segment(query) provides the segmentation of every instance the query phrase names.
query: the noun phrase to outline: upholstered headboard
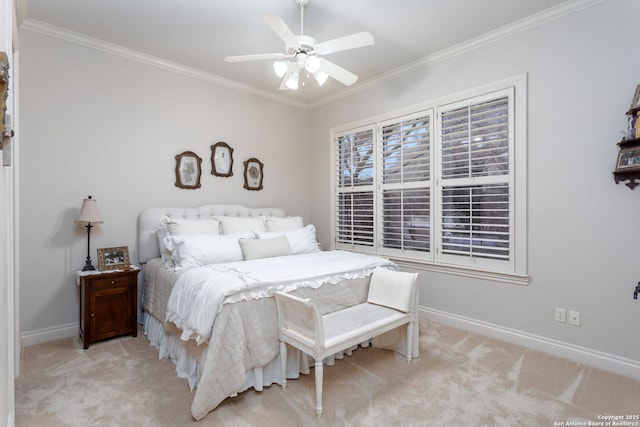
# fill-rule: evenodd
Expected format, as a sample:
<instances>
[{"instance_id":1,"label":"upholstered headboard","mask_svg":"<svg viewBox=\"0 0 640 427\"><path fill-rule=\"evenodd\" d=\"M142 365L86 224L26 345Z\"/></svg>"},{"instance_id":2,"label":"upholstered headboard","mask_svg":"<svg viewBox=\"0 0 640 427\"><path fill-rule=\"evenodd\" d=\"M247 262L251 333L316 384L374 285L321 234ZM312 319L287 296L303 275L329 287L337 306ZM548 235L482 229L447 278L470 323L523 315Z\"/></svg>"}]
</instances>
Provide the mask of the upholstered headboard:
<instances>
[{"instance_id":1,"label":"upholstered headboard","mask_svg":"<svg viewBox=\"0 0 640 427\"><path fill-rule=\"evenodd\" d=\"M229 204L210 204L194 208L150 208L141 212L138 218L138 259L140 263L145 263L151 259L159 257L160 253L156 232L156 228L161 225L161 217L166 216L178 219L208 219L219 216L244 217L256 217L260 216L273 217L285 217L284 210L277 208L249 208L241 205Z\"/></svg>"}]
</instances>

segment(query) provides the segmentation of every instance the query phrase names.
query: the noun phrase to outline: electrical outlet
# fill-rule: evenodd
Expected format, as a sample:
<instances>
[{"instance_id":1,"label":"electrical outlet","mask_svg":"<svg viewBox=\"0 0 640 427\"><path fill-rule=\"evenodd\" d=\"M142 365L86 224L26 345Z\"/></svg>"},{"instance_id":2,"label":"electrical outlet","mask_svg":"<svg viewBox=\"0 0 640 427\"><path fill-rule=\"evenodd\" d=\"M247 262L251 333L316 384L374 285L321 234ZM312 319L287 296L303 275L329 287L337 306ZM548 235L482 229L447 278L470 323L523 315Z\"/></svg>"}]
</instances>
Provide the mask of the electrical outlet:
<instances>
[{"instance_id":1,"label":"electrical outlet","mask_svg":"<svg viewBox=\"0 0 640 427\"><path fill-rule=\"evenodd\" d=\"M559 322L566 322L566 310L563 308L557 308L556 306L555 311L555 320Z\"/></svg>"},{"instance_id":2,"label":"electrical outlet","mask_svg":"<svg viewBox=\"0 0 640 427\"><path fill-rule=\"evenodd\" d=\"M580 326L580 312L571 310L570 312L569 310L569 324L576 326Z\"/></svg>"}]
</instances>

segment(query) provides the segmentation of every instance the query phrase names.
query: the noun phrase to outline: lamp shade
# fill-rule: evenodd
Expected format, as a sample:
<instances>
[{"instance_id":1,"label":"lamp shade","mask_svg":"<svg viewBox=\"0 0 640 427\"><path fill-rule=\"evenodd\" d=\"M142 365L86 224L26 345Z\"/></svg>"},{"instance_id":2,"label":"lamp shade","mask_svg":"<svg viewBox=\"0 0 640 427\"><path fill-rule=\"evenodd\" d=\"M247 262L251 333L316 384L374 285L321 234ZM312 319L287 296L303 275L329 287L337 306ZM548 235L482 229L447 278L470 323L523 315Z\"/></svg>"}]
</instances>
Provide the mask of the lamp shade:
<instances>
[{"instance_id":1,"label":"lamp shade","mask_svg":"<svg viewBox=\"0 0 640 427\"><path fill-rule=\"evenodd\" d=\"M104 223L98 211L97 206L97 201L89 196L88 198L84 199L80 214L74 222L77 223Z\"/></svg>"}]
</instances>

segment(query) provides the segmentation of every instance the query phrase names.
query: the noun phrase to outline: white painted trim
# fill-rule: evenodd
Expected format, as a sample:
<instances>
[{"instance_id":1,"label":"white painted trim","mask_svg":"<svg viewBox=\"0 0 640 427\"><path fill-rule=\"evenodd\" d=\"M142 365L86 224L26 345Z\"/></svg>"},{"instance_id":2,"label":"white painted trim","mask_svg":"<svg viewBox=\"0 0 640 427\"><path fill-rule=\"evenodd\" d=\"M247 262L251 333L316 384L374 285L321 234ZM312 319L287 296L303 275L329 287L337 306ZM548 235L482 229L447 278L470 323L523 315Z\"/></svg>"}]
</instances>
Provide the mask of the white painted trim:
<instances>
[{"instance_id":1,"label":"white painted trim","mask_svg":"<svg viewBox=\"0 0 640 427\"><path fill-rule=\"evenodd\" d=\"M71 337L79 337L80 324L79 321L70 323L32 331L28 331L21 334L21 347L25 347L43 343ZM137 313L138 324L141 324L142 314L141 309L138 309Z\"/></svg>"},{"instance_id":2,"label":"white painted trim","mask_svg":"<svg viewBox=\"0 0 640 427\"><path fill-rule=\"evenodd\" d=\"M309 103L298 101L285 97L190 67L139 52L33 19L27 17L25 0L17 0L18 8L18 21L20 28L123 57L195 78L299 108L310 109L325 105L404 75L465 53L508 37L600 3L607 0L571 0L492 31L397 68L381 75L347 88L334 95Z\"/></svg>"},{"instance_id":3,"label":"white painted trim","mask_svg":"<svg viewBox=\"0 0 640 427\"><path fill-rule=\"evenodd\" d=\"M66 338L79 336L79 322L65 324L56 326L37 330L25 332L21 334L22 347L25 347L47 342L53 341Z\"/></svg>"},{"instance_id":4,"label":"white painted trim","mask_svg":"<svg viewBox=\"0 0 640 427\"><path fill-rule=\"evenodd\" d=\"M139 52L119 45L107 42L27 17L20 28L78 45L101 51L152 66L211 83L275 101L284 104L303 109L307 109L307 104L266 91L191 67Z\"/></svg>"},{"instance_id":5,"label":"white painted trim","mask_svg":"<svg viewBox=\"0 0 640 427\"><path fill-rule=\"evenodd\" d=\"M640 380L640 361L630 359L588 348L521 331L439 310L421 306L418 313L421 318L507 342L560 357L607 371L635 379ZM22 346L24 347L79 335L79 322L75 322L64 325L27 332L22 334Z\"/></svg>"},{"instance_id":6,"label":"white painted trim","mask_svg":"<svg viewBox=\"0 0 640 427\"><path fill-rule=\"evenodd\" d=\"M626 358L588 348L517 330L435 309L424 307L419 307L419 313L422 318L446 325L504 341L594 367L600 369L635 379L640 381L640 361Z\"/></svg>"}]
</instances>

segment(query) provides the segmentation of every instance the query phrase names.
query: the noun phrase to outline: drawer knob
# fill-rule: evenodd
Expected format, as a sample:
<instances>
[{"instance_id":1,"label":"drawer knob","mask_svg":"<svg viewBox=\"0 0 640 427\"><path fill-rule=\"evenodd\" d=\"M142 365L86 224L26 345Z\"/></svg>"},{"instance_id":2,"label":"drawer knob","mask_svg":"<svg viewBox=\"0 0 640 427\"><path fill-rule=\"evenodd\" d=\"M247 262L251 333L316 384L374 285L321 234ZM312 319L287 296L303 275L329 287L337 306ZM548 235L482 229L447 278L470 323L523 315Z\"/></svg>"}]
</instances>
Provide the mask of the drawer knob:
<instances>
[{"instance_id":1,"label":"drawer knob","mask_svg":"<svg viewBox=\"0 0 640 427\"><path fill-rule=\"evenodd\" d=\"M111 280L111 285L115 284L115 280Z\"/></svg>"}]
</instances>

